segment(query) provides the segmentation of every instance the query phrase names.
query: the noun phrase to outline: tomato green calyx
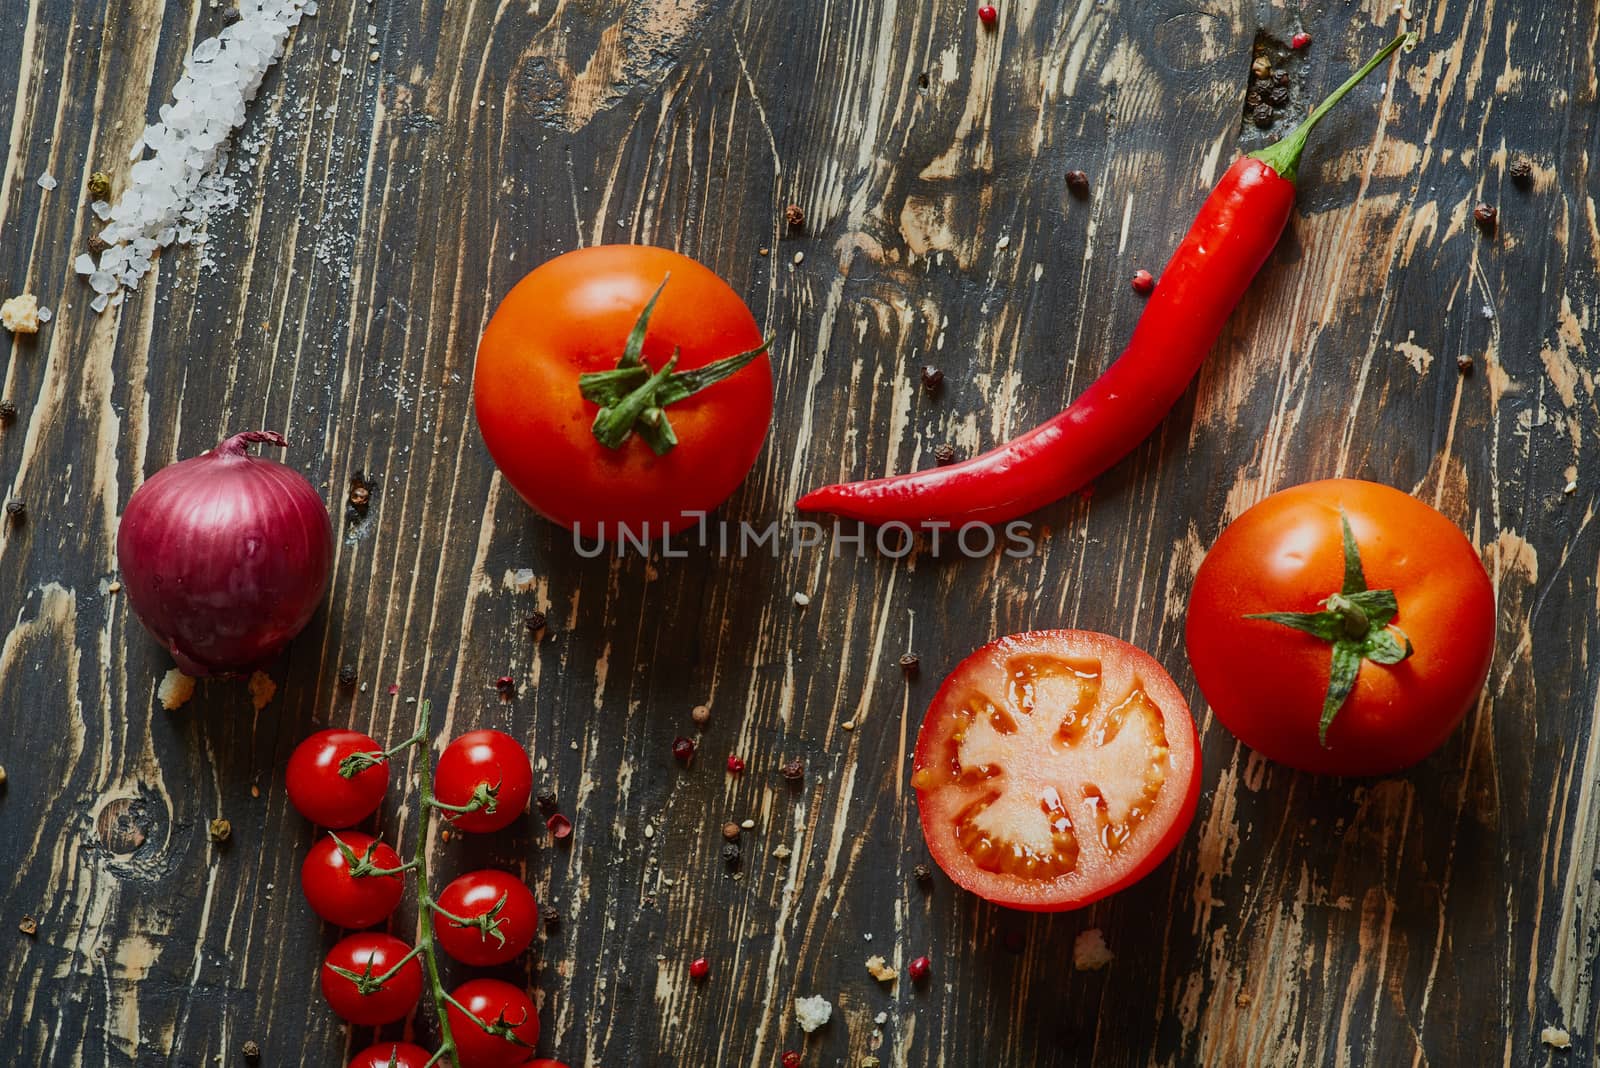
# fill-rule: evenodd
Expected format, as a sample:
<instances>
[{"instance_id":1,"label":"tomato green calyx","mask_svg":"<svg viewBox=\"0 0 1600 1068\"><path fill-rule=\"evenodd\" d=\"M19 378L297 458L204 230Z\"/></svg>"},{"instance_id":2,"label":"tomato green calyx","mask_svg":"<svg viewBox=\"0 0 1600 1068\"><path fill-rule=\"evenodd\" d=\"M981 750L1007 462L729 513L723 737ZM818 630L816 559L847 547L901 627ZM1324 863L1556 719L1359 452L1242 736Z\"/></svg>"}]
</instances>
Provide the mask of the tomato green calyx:
<instances>
[{"instance_id":1,"label":"tomato green calyx","mask_svg":"<svg viewBox=\"0 0 1600 1068\"><path fill-rule=\"evenodd\" d=\"M414 869L418 866L418 861L413 860L392 868L380 868L372 861L379 843L376 839L368 846L365 854L359 855L334 832L328 832L333 841L347 864L351 878L360 878L398 875Z\"/></svg>"},{"instance_id":2,"label":"tomato green calyx","mask_svg":"<svg viewBox=\"0 0 1600 1068\"><path fill-rule=\"evenodd\" d=\"M1324 612L1276 612L1249 614L1243 618L1267 620L1307 633L1332 644L1330 679L1319 724L1319 743L1326 748L1328 729L1353 690L1363 659L1385 665L1397 664L1414 654L1413 642L1391 622L1399 611L1394 591L1368 589L1358 549L1347 515L1341 510L1344 574L1342 589L1324 600Z\"/></svg>"},{"instance_id":3,"label":"tomato green calyx","mask_svg":"<svg viewBox=\"0 0 1600 1068\"><path fill-rule=\"evenodd\" d=\"M497 902L486 912L470 918L459 917L447 911L431 900L424 902L433 912L447 920L456 928L463 929L474 928L480 931L480 938L485 940L491 935L496 939L499 946L505 946L507 939L501 929L505 921L499 916L508 902L508 894L502 893Z\"/></svg>"},{"instance_id":4,"label":"tomato green calyx","mask_svg":"<svg viewBox=\"0 0 1600 1068\"><path fill-rule=\"evenodd\" d=\"M374 975L372 962L370 957L361 973L331 964L327 965L332 971L355 984L360 995L367 996L381 991L389 981L396 977L404 966L423 952L422 946L412 947L409 953L388 970L380 975Z\"/></svg>"},{"instance_id":5,"label":"tomato green calyx","mask_svg":"<svg viewBox=\"0 0 1600 1068\"><path fill-rule=\"evenodd\" d=\"M362 772L386 762L405 750L423 740L419 733L409 738L390 749L383 751L367 751L351 753L341 760L337 772L343 779L350 780Z\"/></svg>"},{"instance_id":6,"label":"tomato green calyx","mask_svg":"<svg viewBox=\"0 0 1600 1068\"><path fill-rule=\"evenodd\" d=\"M1312 112L1283 139L1265 148L1249 154L1250 158L1264 162L1282 177L1291 182L1296 181L1299 162L1312 129L1338 104L1340 100L1362 81L1385 59L1402 46L1406 46L1408 51L1416 46L1416 34L1408 32L1397 36L1370 59L1342 85L1321 102Z\"/></svg>"},{"instance_id":7,"label":"tomato green calyx","mask_svg":"<svg viewBox=\"0 0 1600 1068\"><path fill-rule=\"evenodd\" d=\"M507 1020L502 1009L493 1023L486 1022L450 994L445 994L444 998L450 1004L455 1006L458 1010L487 1034L500 1038L514 1045L530 1049L535 1048L516 1033L515 1028L524 1026L527 1022L526 1017L513 1024Z\"/></svg>"},{"instance_id":8,"label":"tomato green calyx","mask_svg":"<svg viewBox=\"0 0 1600 1068\"><path fill-rule=\"evenodd\" d=\"M500 786L480 782L467 803L463 805L455 805L432 798L430 803L436 808L453 814L464 814L480 811L490 814L497 812Z\"/></svg>"},{"instance_id":9,"label":"tomato green calyx","mask_svg":"<svg viewBox=\"0 0 1600 1068\"><path fill-rule=\"evenodd\" d=\"M738 372L769 349L773 339L768 338L758 347L688 371L676 372L679 350L655 373L642 361L642 349L650 318L661 294L671 277L669 273L644 307L625 344L624 352L615 370L585 373L579 376L579 388L583 398L601 406L591 427L593 435L605 448L618 449L637 431L657 456L665 455L679 442L664 409Z\"/></svg>"}]
</instances>

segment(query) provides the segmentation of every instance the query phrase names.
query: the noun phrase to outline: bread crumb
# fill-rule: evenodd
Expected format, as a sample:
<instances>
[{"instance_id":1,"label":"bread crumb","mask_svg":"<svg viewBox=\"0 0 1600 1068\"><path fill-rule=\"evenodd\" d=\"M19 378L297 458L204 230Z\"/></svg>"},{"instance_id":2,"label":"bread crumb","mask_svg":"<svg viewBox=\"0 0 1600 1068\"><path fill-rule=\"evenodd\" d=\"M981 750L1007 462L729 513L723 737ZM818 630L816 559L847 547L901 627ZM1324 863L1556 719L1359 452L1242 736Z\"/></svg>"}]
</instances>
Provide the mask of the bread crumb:
<instances>
[{"instance_id":1,"label":"bread crumb","mask_svg":"<svg viewBox=\"0 0 1600 1068\"><path fill-rule=\"evenodd\" d=\"M772 851L772 857L781 860L786 860L792 855L792 851L785 844L781 844Z\"/></svg>"},{"instance_id":2,"label":"bread crumb","mask_svg":"<svg viewBox=\"0 0 1600 1068\"><path fill-rule=\"evenodd\" d=\"M196 680L184 674L178 668L172 668L166 672L157 690L157 697L165 710L171 711L179 708L190 700L195 690Z\"/></svg>"},{"instance_id":3,"label":"bread crumb","mask_svg":"<svg viewBox=\"0 0 1600 1068\"><path fill-rule=\"evenodd\" d=\"M794 1004L796 1019L803 1031L811 1034L828 1023L831 1018L833 1007L827 999L817 995L808 997L796 998Z\"/></svg>"},{"instance_id":4,"label":"bread crumb","mask_svg":"<svg viewBox=\"0 0 1600 1068\"><path fill-rule=\"evenodd\" d=\"M898 979L898 971L889 966L884 958L880 955L874 955L865 962L867 969L873 978L881 982L892 982Z\"/></svg>"},{"instance_id":5,"label":"bread crumb","mask_svg":"<svg viewBox=\"0 0 1600 1068\"><path fill-rule=\"evenodd\" d=\"M265 673L258 670L251 674L248 683L248 687L254 707L257 711L264 709L274 696L277 688L275 682Z\"/></svg>"},{"instance_id":6,"label":"bread crumb","mask_svg":"<svg viewBox=\"0 0 1600 1068\"><path fill-rule=\"evenodd\" d=\"M0 324L6 329L17 334L33 334L38 332L40 321L37 298L32 294L26 292L0 303Z\"/></svg>"},{"instance_id":7,"label":"bread crumb","mask_svg":"<svg viewBox=\"0 0 1600 1068\"><path fill-rule=\"evenodd\" d=\"M1553 1048L1560 1049L1570 1048L1571 1042L1570 1034L1566 1029L1547 1025L1541 1032L1540 1039L1542 1043Z\"/></svg>"},{"instance_id":8,"label":"bread crumb","mask_svg":"<svg viewBox=\"0 0 1600 1068\"><path fill-rule=\"evenodd\" d=\"M1073 949L1073 959L1075 968L1080 971L1097 970L1105 967L1114 959L1105 942L1101 930L1096 927L1080 932L1075 939Z\"/></svg>"}]
</instances>

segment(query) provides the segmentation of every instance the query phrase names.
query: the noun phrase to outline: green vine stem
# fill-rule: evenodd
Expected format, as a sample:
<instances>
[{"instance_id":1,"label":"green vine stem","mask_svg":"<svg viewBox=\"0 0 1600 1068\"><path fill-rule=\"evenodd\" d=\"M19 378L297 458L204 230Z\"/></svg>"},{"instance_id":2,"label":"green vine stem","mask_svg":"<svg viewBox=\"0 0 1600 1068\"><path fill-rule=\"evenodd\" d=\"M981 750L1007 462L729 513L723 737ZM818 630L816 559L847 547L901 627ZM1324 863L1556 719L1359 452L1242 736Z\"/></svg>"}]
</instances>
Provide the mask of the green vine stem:
<instances>
[{"instance_id":1,"label":"green vine stem","mask_svg":"<svg viewBox=\"0 0 1600 1068\"><path fill-rule=\"evenodd\" d=\"M441 980L434 935L433 900L429 889L427 855L432 811L435 803L432 791L432 748L428 740L430 726L431 702L425 698L419 705L417 737L423 740L418 778L419 802L419 824L414 858L418 903L418 928L417 947L422 953L440 1031L440 1047L429 1062L430 1066L444 1062L455 1068L461 1068L447 1013L448 995Z\"/></svg>"}]
</instances>

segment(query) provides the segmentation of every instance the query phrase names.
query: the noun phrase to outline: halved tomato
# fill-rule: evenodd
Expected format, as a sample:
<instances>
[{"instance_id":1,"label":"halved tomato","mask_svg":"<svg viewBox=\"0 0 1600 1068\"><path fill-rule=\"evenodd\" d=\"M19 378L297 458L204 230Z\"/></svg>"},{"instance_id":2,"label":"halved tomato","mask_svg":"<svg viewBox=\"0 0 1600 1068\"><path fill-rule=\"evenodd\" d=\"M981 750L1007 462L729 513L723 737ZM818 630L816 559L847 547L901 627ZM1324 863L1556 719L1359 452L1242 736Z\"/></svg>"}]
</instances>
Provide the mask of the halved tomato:
<instances>
[{"instance_id":1,"label":"halved tomato","mask_svg":"<svg viewBox=\"0 0 1600 1068\"><path fill-rule=\"evenodd\" d=\"M996 904L1029 911L1060 911L1081 907L1134 883L1155 868L1183 837L1195 813L1201 779L1198 735L1186 702L1166 671L1145 652L1109 635L1079 630L1047 630L1002 637L973 653L946 679L928 711L918 736L913 775L924 836L933 858L954 882Z\"/></svg>"}]
</instances>

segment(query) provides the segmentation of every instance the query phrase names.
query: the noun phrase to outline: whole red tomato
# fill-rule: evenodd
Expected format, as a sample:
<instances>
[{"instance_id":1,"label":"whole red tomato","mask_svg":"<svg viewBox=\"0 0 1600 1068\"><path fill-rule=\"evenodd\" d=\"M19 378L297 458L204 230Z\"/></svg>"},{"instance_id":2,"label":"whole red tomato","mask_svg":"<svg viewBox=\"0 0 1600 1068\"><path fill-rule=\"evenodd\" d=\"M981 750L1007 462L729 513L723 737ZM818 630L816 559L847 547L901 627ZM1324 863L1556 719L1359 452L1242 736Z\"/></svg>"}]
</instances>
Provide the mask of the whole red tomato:
<instances>
[{"instance_id":1,"label":"whole red tomato","mask_svg":"<svg viewBox=\"0 0 1600 1068\"><path fill-rule=\"evenodd\" d=\"M345 937L329 951L321 970L321 986L324 996L335 1013L348 1022L363 1026L377 1026L403 1019L417 1004L423 989L422 969L417 957L407 958L413 948L397 938L380 932L362 932Z\"/></svg>"},{"instance_id":2,"label":"whole red tomato","mask_svg":"<svg viewBox=\"0 0 1600 1068\"><path fill-rule=\"evenodd\" d=\"M997 904L1028 911L1059 911L1083 907L1144 877L1164 860L1186 833L1196 808L1201 780L1197 732L1183 696L1164 669L1146 653L1112 636L1080 630L1048 630L1001 637L958 664L934 698L916 740L913 780L925 840L932 857L956 884Z\"/></svg>"},{"instance_id":3,"label":"whole red tomato","mask_svg":"<svg viewBox=\"0 0 1600 1068\"><path fill-rule=\"evenodd\" d=\"M401 874L377 874L393 871L401 866L401 860L391 847L369 835L354 830L325 835L310 849L302 865L301 884L303 892L313 911L324 920L342 928L357 929L381 923L394 911L404 893L404 880Z\"/></svg>"},{"instance_id":4,"label":"whole red tomato","mask_svg":"<svg viewBox=\"0 0 1600 1068\"><path fill-rule=\"evenodd\" d=\"M317 825L331 829L349 828L364 819L378 808L389 782L389 768L381 747L367 735L352 730L328 729L312 734L297 746L288 763L286 776L289 799L300 814Z\"/></svg>"},{"instance_id":5,"label":"whole red tomato","mask_svg":"<svg viewBox=\"0 0 1600 1068\"><path fill-rule=\"evenodd\" d=\"M539 1014L532 1001L522 989L504 981L484 978L467 981L453 992L454 1004L448 1004L446 1009L452 1034L457 1046L462 1068L507 1068L526 1064L532 1059L540 1032ZM471 1017L458 1008L458 1004L466 1009Z\"/></svg>"},{"instance_id":6,"label":"whole red tomato","mask_svg":"<svg viewBox=\"0 0 1600 1068\"><path fill-rule=\"evenodd\" d=\"M526 750L512 737L500 731L484 729L467 733L453 740L441 754L437 767L434 788L435 799L455 826L467 832L488 833L507 827L526 809L532 790L532 769Z\"/></svg>"},{"instance_id":7,"label":"whole red tomato","mask_svg":"<svg viewBox=\"0 0 1600 1068\"><path fill-rule=\"evenodd\" d=\"M1338 479L1305 484L1274 494L1252 507L1223 532L1196 574L1186 626L1187 648L1197 681L1217 716L1242 742L1272 759L1302 770L1345 775L1386 774L1420 761L1442 744L1477 698L1491 665L1495 626L1494 592L1476 551L1455 525L1431 507L1396 489L1364 481ZM1353 542L1345 547L1346 522Z\"/></svg>"},{"instance_id":8,"label":"whole red tomato","mask_svg":"<svg viewBox=\"0 0 1600 1068\"><path fill-rule=\"evenodd\" d=\"M635 394L676 355L675 373L700 372L723 360L758 349L764 339L741 297L704 265L668 249L611 244L566 253L536 268L511 290L492 317L478 348L474 387L477 422L489 452L509 483L541 514L588 537L617 538L620 523L636 535L659 536L663 527L680 530L720 505L742 481L758 455L772 416L772 380L769 357L762 353L725 378L680 399L673 393L697 385L692 376L662 379ZM642 362L611 383L589 382L581 393L579 376L618 371L631 335L657 288L662 289L643 337ZM599 436L625 434L625 440L602 443ZM612 391L602 406L598 390ZM604 407L606 427L596 424ZM658 416L671 428L659 430Z\"/></svg>"},{"instance_id":9,"label":"whole red tomato","mask_svg":"<svg viewBox=\"0 0 1600 1068\"><path fill-rule=\"evenodd\" d=\"M467 873L453 880L438 894L435 921L436 940L442 949L456 959L473 966L489 967L510 961L527 949L536 933L539 913L534 897L523 882L507 872L487 869Z\"/></svg>"},{"instance_id":10,"label":"whole red tomato","mask_svg":"<svg viewBox=\"0 0 1600 1068\"><path fill-rule=\"evenodd\" d=\"M349 1064L348 1068L428 1068L432 1054L424 1048L408 1042L380 1042L360 1052Z\"/></svg>"}]
</instances>

